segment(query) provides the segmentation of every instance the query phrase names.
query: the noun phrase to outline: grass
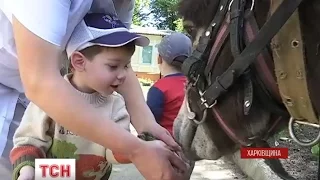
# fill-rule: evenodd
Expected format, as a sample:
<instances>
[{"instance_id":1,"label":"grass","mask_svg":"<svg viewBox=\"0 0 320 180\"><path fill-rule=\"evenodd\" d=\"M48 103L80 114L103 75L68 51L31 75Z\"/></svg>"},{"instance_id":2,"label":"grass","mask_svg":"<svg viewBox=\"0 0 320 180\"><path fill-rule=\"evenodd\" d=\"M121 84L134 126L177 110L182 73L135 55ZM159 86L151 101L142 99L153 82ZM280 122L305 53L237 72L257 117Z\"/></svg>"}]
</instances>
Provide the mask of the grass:
<instances>
[{"instance_id":1,"label":"grass","mask_svg":"<svg viewBox=\"0 0 320 180\"><path fill-rule=\"evenodd\" d=\"M318 144L317 144L311 148L311 151L313 155L319 158L320 156L320 145Z\"/></svg>"}]
</instances>

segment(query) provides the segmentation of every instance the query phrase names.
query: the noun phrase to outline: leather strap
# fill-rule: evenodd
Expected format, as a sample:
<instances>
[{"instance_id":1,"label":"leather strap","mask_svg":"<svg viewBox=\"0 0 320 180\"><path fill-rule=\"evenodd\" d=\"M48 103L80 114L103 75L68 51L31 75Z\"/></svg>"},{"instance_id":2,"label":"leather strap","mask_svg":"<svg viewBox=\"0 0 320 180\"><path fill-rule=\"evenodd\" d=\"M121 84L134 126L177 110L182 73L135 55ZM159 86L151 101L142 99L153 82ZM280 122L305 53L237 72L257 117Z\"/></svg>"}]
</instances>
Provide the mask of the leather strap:
<instances>
[{"instance_id":1,"label":"leather strap","mask_svg":"<svg viewBox=\"0 0 320 180\"><path fill-rule=\"evenodd\" d=\"M215 82L211 84L205 92L201 94L202 98L202 104L201 109L203 110L211 106L217 99L219 97L227 92L227 89L231 87L236 80L243 74L256 58L258 55L267 45L274 36L281 28L300 4L303 0L284 0L267 22L265 23L256 37L255 40L250 43L235 60L232 64L221 76L217 78Z\"/></svg>"},{"instance_id":2,"label":"leather strap","mask_svg":"<svg viewBox=\"0 0 320 180\"><path fill-rule=\"evenodd\" d=\"M272 40L272 48L274 60L275 67L275 71L280 92L283 101L287 109L292 117L298 120L302 120L307 121L311 123L319 123L318 118L313 108L312 103L309 96L307 80L307 75L304 58L304 54L303 43L301 32L299 16L298 10L296 10L287 22L281 29L278 33ZM271 0L271 9L273 13L277 7L278 7L282 0Z\"/></svg>"},{"instance_id":3,"label":"leather strap","mask_svg":"<svg viewBox=\"0 0 320 180\"><path fill-rule=\"evenodd\" d=\"M230 39L231 51L234 57L235 57L239 56L242 50L243 46L242 42L243 38L242 29L244 28L241 28L243 25L244 12L245 2L242 2L245 0L233 0L233 2L231 6L230 21Z\"/></svg>"},{"instance_id":4,"label":"leather strap","mask_svg":"<svg viewBox=\"0 0 320 180\"><path fill-rule=\"evenodd\" d=\"M251 71L249 71L244 75L243 79L244 87L244 100L243 109L244 115L249 115L249 113L253 103L253 93L254 95L253 86Z\"/></svg>"},{"instance_id":5,"label":"leather strap","mask_svg":"<svg viewBox=\"0 0 320 180\"><path fill-rule=\"evenodd\" d=\"M244 28L242 28L244 25L244 13L246 2L245 0L233 0L233 2L231 6L230 25L230 41L231 51L234 57L235 58L239 56L243 49L244 43L243 32ZM243 76L244 90L244 99L243 110L245 115L248 115L252 105L253 101L253 87L251 77L251 73L250 69L247 69Z\"/></svg>"},{"instance_id":6,"label":"leather strap","mask_svg":"<svg viewBox=\"0 0 320 180\"><path fill-rule=\"evenodd\" d=\"M220 0L219 7L217 8L219 8L215 16L210 25L204 33L200 38L199 43L196 48L193 52L191 56L186 59L182 65L182 70L184 74L188 77L190 83L196 83L198 79L197 75L198 76L202 76L203 72L208 60L213 42L214 41L227 12L228 8L228 5L230 0Z\"/></svg>"},{"instance_id":7,"label":"leather strap","mask_svg":"<svg viewBox=\"0 0 320 180\"><path fill-rule=\"evenodd\" d=\"M257 57L257 61L254 64L258 72L257 72L261 79L266 85L266 87L271 96L279 103L281 102L281 97L279 93L277 84L276 79L273 75L274 75L274 67L272 66L269 67L267 63L265 62L271 62L272 60L272 56L270 52L265 47ZM245 44L247 45L253 41L260 30L253 13L252 11L247 11L246 14L246 20L249 22L245 24Z\"/></svg>"},{"instance_id":8,"label":"leather strap","mask_svg":"<svg viewBox=\"0 0 320 180\"><path fill-rule=\"evenodd\" d=\"M252 76L254 82L258 88L255 88L255 92L258 96L261 101L264 102L264 106L272 112L276 114L281 115L288 116L288 113L284 105L280 104L281 98L279 93L277 84L276 79L273 75L274 71L274 67L269 67L265 62L272 62L272 57L267 48L264 48L258 56L256 62L252 65L254 65L253 72L257 76ZM244 33L245 40L245 44L247 45L254 40L255 36L259 33L259 28L255 18L252 11L247 11L245 15L246 19L245 28L245 35Z\"/></svg>"},{"instance_id":9,"label":"leather strap","mask_svg":"<svg viewBox=\"0 0 320 180\"><path fill-rule=\"evenodd\" d=\"M207 79L211 79L211 77L210 73L212 70L217 59L217 57L223 45L226 41L225 41L229 34L229 30L230 20L229 13L227 13L226 17L216 37L216 39L214 43L208 60L207 65L205 68L204 74L209 78Z\"/></svg>"}]
</instances>

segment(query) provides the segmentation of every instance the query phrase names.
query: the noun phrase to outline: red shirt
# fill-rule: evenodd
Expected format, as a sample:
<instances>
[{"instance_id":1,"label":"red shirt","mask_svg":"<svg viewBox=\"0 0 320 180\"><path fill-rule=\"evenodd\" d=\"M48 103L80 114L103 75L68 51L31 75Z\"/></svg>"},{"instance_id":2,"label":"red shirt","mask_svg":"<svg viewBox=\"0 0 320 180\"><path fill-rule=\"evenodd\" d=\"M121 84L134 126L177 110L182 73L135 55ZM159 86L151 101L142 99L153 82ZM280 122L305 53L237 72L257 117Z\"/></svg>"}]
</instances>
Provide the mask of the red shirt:
<instances>
[{"instance_id":1,"label":"red shirt","mask_svg":"<svg viewBox=\"0 0 320 180\"><path fill-rule=\"evenodd\" d=\"M179 111L183 101L185 94L185 84L187 79L184 75L180 73L168 75L157 81L150 89L147 96L147 103L149 107L154 115L157 122L165 128L172 134L173 123Z\"/></svg>"}]
</instances>

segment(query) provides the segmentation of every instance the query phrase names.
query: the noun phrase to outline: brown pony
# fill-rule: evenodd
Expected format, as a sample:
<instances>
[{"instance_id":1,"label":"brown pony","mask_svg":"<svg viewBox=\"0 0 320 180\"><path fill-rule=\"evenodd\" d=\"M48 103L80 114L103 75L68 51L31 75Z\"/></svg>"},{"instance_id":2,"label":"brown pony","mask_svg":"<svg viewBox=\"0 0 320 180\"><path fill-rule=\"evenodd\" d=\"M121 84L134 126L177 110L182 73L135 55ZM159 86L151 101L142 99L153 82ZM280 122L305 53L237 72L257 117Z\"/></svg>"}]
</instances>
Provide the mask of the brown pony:
<instances>
[{"instance_id":1,"label":"brown pony","mask_svg":"<svg viewBox=\"0 0 320 180\"><path fill-rule=\"evenodd\" d=\"M185 101L174 124L174 131L175 137L181 144L187 156L191 159L197 160L202 159L209 159L214 160L224 156L236 153L241 146L268 147L266 140L277 132L287 127L290 116L283 103L277 85L277 79L274 72L274 63L272 59L271 47L269 43L263 51L270 56L270 59L265 59L264 63L267 68L262 70L257 61L254 61L247 72L233 83L224 95L220 96L216 104L206 110L201 109L199 101L201 92L190 83L187 88ZM318 20L320 16L320 0L304 0L299 6L300 21L304 44L305 61L309 94L315 112L318 116L320 112L320 97L318 93L320 89L320 68L319 64L320 52L320 24ZM184 21L184 27L193 40L194 50L199 43L201 35L205 36L207 28L212 25L212 21L219 9L221 10L220 0L181 0L178 10ZM216 52L216 59L209 68L210 74L209 79L199 86L206 87L217 79L234 62L234 58L230 41L230 35L227 36L219 52ZM270 15L270 0L247 1L246 9L250 9L250 4L254 3L252 11L259 29L266 23ZM267 163L271 163L271 169L275 171L281 177L285 179L292 179L289 175L285 173L279 161L268 160ZM227 125L231 132L227 132L223 124ZM250 99L248 104L246 98ZM208 57L212 58L212 53ZM269 78L264 77L269 74Z\"/></svg>"}]
</instances>

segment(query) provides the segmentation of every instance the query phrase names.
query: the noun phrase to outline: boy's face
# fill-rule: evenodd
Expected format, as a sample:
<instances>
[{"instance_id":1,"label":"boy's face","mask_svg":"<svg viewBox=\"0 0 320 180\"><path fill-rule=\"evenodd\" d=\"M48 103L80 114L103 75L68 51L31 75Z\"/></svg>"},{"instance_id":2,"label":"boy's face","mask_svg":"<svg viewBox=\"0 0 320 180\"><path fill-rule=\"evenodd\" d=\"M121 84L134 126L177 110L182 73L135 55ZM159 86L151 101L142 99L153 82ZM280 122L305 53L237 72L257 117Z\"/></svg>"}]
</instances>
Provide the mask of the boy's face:
<instances>
[{"instance_id":1,"label":"boy's face","mask_svg":"<svg viewBox=\"0 0 320 180\"><path fill-rule=\"evenodd\" d=\"M97 92L104 96L112 94L117 88L120 85L125 81L126 76L128 67L130 64L132 54L124 48L116 48L112 49L107 49L94 56L91 60L85 58L83 71L77 73L77 68L74 75L79 74L83 85L86 86L86 90L88 93Z\"/></svg>"}]
</instances>

